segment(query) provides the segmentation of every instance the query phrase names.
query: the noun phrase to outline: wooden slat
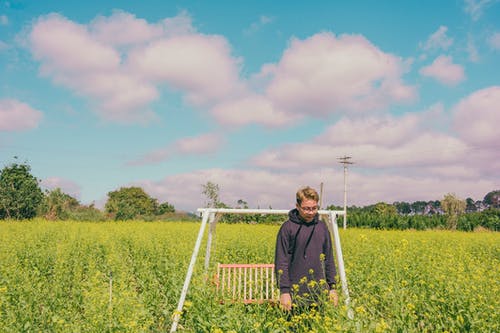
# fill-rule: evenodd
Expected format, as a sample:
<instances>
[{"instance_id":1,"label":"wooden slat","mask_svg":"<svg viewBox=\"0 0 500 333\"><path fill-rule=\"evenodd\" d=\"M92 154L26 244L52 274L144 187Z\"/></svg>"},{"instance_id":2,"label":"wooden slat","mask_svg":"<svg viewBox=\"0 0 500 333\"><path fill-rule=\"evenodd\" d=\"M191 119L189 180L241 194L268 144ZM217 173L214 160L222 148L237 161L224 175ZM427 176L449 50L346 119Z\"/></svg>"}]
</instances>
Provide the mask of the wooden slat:
<instances>
[{"instance_id":1,"label":"wooden slat","mask_svg":"<svg viewBox=\"0 0 500 333\"><path fill-rule=\"evenodd\" d=\"M247 304L254 303L261 303L270 301L274 302L276 299L274 283L274 264L221 264L219 263L217 267L216 285L219 295L225 300L229 299L236 302L240 301Z\"/></svg>"}]
</instances>

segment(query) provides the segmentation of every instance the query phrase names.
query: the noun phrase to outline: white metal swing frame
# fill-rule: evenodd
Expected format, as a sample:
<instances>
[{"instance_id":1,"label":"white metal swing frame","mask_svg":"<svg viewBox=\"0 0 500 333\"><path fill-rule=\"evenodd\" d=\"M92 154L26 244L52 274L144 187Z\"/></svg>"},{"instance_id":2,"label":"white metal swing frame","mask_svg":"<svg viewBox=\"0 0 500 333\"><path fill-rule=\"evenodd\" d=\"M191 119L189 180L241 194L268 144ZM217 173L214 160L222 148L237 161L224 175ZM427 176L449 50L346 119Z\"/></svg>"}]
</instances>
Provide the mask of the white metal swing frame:
<instances>
[{"instance_id":1,"label":"white metal swing frame","mask_svg":"<svg viewBox=\"0 0 500 333\"><path fill-rule=\"evenodd\" d=\"M174 313L170 332L176 332L190 283L194 268L205 231L208 222L210 225L208 233L204 267L207 272L210 261L211 247L217 221L216 217L222 214L280 214L284 215L288 214L289 210L261 209L237 209L215 208L200 208L196 210L202 214L202 219L201 224L188 268L176 311ZM337 222L338 215L345 215L345 211L327 210L319 210L318 213L321 216L327 216L328 227L333 234L334 248L338 265L338 271L341 283L343 293L345 297L345 304L349 310L350 299L345 271L340 239Z\"/></svg>"}]
</instances>

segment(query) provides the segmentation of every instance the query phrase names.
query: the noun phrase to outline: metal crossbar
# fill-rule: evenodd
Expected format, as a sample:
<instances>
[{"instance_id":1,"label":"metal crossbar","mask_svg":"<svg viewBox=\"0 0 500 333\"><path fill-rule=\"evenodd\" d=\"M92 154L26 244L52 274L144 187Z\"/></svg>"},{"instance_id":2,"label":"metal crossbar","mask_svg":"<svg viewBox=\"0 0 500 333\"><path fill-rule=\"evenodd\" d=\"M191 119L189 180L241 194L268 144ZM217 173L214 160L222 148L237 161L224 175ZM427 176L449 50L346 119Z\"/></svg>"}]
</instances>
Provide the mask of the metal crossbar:
<instances>
[{"instance_id":1,"label":"metal crossbar","mask_svg":"<svg viewBox=\"0 0 500 333\"><path fill-rule=\"evenodd\" d=\"M278 295L275 286L274 264L223 264L219 263L217 267L217 272L215 280L218 296L221 297L221 301L229 300L235 302L242 302L246 304L270 302L276 302Z\"/></svg>"}]
</instances>

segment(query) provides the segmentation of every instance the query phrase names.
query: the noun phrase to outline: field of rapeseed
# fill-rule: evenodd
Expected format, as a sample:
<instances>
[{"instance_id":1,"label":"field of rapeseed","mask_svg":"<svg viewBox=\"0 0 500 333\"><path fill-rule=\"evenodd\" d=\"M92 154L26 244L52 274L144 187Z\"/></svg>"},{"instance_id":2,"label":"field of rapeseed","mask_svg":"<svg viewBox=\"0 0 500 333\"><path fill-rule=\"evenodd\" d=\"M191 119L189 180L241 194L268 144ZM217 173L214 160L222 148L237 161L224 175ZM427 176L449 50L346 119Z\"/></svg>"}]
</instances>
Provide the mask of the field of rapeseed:
<instances>
[{"instance_id":1,"label":"field of rapeseed","mask_svg":"<svg viewBox=\"0 0 500 333\"><path fill-rule=\"evenodd\" d=\"M500 234L487 232L468 233L443 231L381 231L362 229L341 230L341 239L354 319L348 319L344 304L336 308L324 303L315 310L291 316L272 305L219 304L210 277L216 262L233 263L255 263L272 262L274 254L274 240L279 227L266 225L235 225L219 224L213 251L211 270L208 279L203 272L204 246L201 251L182 315L178 331L197 332L284 332L294 329L299 332L500 332ZM0 332L157 332L169 330L200 223L162 222L111 222L101 223L49 222L39 220L27 222L0 222Z\"/></svg>"}]
</instances>

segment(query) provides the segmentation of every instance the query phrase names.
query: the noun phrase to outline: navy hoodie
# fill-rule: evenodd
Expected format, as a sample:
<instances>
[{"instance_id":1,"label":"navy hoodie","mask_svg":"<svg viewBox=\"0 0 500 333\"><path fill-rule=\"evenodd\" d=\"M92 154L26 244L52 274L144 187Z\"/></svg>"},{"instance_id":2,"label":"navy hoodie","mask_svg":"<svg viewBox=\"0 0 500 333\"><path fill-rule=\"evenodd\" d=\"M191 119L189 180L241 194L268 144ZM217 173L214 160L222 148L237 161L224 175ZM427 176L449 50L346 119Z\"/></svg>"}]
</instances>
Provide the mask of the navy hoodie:
<instances>
[{"instance_id":1,"label":"navy hoodie","mask_svg":"<svg viewBox=\"0 0 500 333\"><path fill-rule=\"evenodd\" d=\"M335 284L336 270L333 257L331 235L325 223L319 220L318 213L311 222L306 222L301 218L297 209L293 209L288 214L289 218L280 228L277 238L275 256L275 272L277 276L278 285L281 293L289 293L293 288L294 283L299 285L299 294L302 294L308 290L307 283L299 283L304 277L309 281L314 280L318 282L324 279L328 285L326 288L333 288Z\"/></svg>"}]
</instances>

